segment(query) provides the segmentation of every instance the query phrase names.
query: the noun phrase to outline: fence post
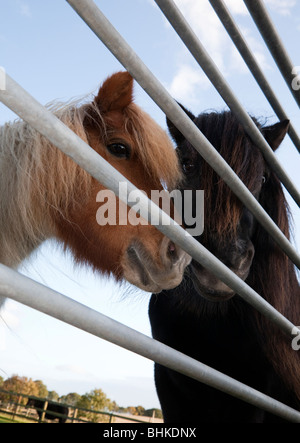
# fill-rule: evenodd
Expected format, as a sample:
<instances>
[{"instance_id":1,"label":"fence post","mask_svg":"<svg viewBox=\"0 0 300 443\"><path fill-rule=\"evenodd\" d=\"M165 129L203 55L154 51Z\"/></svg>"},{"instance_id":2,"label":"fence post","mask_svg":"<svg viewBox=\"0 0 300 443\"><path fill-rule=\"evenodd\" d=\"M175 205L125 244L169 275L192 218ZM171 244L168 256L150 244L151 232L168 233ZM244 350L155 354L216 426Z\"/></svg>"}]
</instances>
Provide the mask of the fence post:
<instances>
[{"instance_id":1,"label":"fence post","mask_svg":"<svg viewBox=\"0 0 300 443\"><path fill-rule=\"evenodd\" d=\"M15 416L18 412L20 403L22 399L22 397L20 394L17 398L17 403L13 406L15 406L14 409L14 411L12 419L14 420L15 418Z\"/></svg>"},{"instance_id":2,"label":"fence post","mask_svg":"<svg viewBox=\"0 0 300 443\"><path fill-rule=\"evenodd\" d=\"M47 400L44 402L43 409L42 413L40 417L39 423L43 423L45 419L46 411L48 406L48 402Z\"/></svg>"},{"instance_id":3,"label":"fence post","mask_svg":"<svg viewBox=\"0 0 300 443\"><path fill-rule=\"evenodd\" d=\"M74 408L73 416L71 417L70 418L72 424L77 417L78 409L76 408Z\"/></svg>"}]
</instances>

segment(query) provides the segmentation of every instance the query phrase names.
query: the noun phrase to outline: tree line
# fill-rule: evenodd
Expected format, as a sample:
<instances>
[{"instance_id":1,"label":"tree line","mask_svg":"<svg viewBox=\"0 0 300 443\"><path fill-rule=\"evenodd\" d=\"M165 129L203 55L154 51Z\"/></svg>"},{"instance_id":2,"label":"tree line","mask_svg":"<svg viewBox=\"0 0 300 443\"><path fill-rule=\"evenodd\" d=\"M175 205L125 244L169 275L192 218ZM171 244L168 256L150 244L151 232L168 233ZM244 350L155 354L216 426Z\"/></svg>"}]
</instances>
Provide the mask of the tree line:
<instances>
[{"instance_id":1,"label":"tree line","mask_svg":"<svg viewBox=\"0 0 300 443\"><path fill-rule=\"evenodd\" d=\"M109 399L105 393L100 389L95 389L82 395L75 392L60 396L56 391L48 391L47 386L40 380L33 381L32 379L24 376L14 375L6 379L0 376L0 389L15 392L21 394L34 396L58 402L72 406L75 408L80 408L98 411L113 412L119 414L126 414L147 416L152 417L154 413L156 418L162 418L161 410L156 408L146 409L142 406L129 406L125 407L119 406L116 402ZM9 394L8 394L0 392L0 401L10 401ZM24 406L27 402L27 398L23 398L21 401Z\"/></svg>"}]
</instances>

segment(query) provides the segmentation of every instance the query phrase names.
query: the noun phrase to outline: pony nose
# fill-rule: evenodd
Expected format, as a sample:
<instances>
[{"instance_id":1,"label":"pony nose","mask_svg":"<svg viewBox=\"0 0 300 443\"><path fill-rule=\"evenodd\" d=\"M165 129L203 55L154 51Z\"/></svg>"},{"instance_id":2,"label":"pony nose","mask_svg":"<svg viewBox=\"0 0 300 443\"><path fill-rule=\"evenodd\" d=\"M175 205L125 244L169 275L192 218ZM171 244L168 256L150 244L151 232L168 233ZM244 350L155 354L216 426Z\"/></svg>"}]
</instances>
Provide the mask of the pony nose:
<instances>
[{"instance_id":1,"label":"pony nose","mask_svg":"<svg viewBox=\"0 0 300 443\"><path fill-rule=\"evenodd\" d=\"M251 266L254 255L255 249L254 251L254 247L252 243L249 243L246 252L241 256L240 256L235 264L235 267L239 272L247 270Z\"/></svg>"},{"instance_id":2,"label":"pony nose","mask_svg":"<svg viewBox=\"0 0 300 443\"><path fill-rule=\"evenodd\" d=\"M179 261L186 253L180 248L172 241L167 238L164 238L162 242L161 249L161 258L164 265L168 267L169 266L171 267Z\"/></svg>"},{"instance_id":3,"label":"pony nose","mask_svg":"<svg viewBox=\"0 0 300 443\"><path fill-rule=\"evenodd\" d=\"M178 258L176 245L171 241L170 241L168 245L167 252L168 255L171 261L177 261Z\"/></svg>"}]
</instances>

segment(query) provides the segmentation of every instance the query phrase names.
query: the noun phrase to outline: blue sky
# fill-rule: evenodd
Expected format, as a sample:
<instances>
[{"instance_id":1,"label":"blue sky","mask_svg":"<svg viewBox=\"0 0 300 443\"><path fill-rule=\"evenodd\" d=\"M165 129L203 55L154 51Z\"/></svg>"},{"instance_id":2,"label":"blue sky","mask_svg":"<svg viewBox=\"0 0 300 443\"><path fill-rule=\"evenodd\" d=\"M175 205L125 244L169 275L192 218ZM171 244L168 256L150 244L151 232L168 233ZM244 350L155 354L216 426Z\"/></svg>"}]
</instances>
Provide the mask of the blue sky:
<instances>
[{"instance_id":1,"label":"blue sky","mask_svg":"<svg viewBox=\"0 0 300 443\"><path fill-rule=\"evenodd\" d=\"M15 373L44 381L49 390L56 390L60 395L75 392L82 394L94 388L102 388L111 399L124 406L141 404L145 407L159 407L153 381L153 363L147 360L9 300L4 308L0 322L0 375L7 377ZM106 77L123 68L64 0L0 0L0 65L41 103L45 104L55 99L62 101L92 93ZM226 106L160 12L153 0L97 0L96 3L113 24L173 96L196 114L209 109L223 110ZM134 288L131 294L124 296L124 290L113 282L94 275L88 269L74 269L71 257L62 253L59 247L52 242L47 242L19 269L26 275L148 335L150 330L147 314L149 295ZM249 113L258 117L267 117L271 123L277 121L272 110L231 43L207 0L177 0L176 2L222 71L230 85ZM299 110L245 8L242 0L226 0L266 75L296 129L300 134ZM300 2L295 0L267 0L266 4L295 66L300 66L298 41L300 37ZM276 156L300 189L299 155L288 136ZM137 84L135 90L136 102L165 128L164 115ZM295 240L299 246L299 211L289 198L296 227ZM0 124L16 118L13 113L0 104Z\"/></svg>"}]
</instances>

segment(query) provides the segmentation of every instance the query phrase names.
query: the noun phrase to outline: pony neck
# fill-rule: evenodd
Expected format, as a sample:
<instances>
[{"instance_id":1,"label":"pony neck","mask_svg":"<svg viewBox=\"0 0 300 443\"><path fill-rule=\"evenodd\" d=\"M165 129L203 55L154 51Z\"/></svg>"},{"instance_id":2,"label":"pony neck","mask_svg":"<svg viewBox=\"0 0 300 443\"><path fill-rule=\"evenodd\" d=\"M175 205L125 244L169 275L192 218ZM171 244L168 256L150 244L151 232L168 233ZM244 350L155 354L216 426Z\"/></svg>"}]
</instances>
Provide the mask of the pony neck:
<instances>
[{"instance_id":1,"label":"pony neck","mask_svg":"<svg viewBox=\"0 0 300 443\"><path fill-rule=\"evenodd\" d=\"M12 267L16 267L38 247L45 240L52 237L56 237L55 218L59 215L64 218L68 218L68 209L81 200L82 192L87 197L91 179L89 175L26 123L18 121L11 124L7 124L0 128L0 189L1 193L0 222L0 262ZM82 138L86 141L86 137L79 114L74 109L63 113L61 120Z\"/></svg>"}]
</instances>

